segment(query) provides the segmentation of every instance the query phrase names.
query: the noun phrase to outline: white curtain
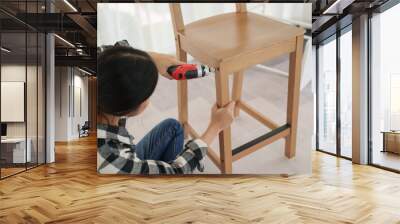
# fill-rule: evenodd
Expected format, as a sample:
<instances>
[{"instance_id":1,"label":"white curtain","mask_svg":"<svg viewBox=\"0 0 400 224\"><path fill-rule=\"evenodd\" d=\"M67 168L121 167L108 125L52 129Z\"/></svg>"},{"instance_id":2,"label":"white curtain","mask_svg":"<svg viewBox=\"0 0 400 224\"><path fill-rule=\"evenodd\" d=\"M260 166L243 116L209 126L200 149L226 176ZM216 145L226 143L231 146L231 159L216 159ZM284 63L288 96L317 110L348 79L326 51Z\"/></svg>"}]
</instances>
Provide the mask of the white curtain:
<instances>
[{"instance_id":1,"label":"white curtain","mask_svg":"<svg viewBox=\"0 0 400 224\"><path fill-rule=\"evenodd\" d=\"M98 31L97 40L98 45L109 44L113 44L119 40L125 39L137 48L145 50L173 54L175 53L175 45L169 8L167 3L98 3ZM288 23L297 24L307 28L311 28L311 3L300 4L296 3L247 3L249 11L262 14ZM235 4L231 3L186 3L181 5L185 24L207 17L223 13L235 11Z\"/></svg>"}]
</instances>

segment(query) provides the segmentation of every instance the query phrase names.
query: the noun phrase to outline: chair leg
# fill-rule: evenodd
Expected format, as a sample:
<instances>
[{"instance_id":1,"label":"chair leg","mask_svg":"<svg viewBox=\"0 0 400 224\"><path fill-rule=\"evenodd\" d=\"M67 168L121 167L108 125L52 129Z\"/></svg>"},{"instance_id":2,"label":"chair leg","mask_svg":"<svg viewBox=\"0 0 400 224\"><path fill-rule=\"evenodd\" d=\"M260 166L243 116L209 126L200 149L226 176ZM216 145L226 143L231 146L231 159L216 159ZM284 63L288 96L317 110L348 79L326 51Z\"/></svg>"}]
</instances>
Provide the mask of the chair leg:
<instances>
[{"instance_id":1,"label":"chair leg","mask_svg":"<svg viewBox=\"0 0 400 224\"><path fill-rule=\"evenodd\" d=\"M289 74L288 85L287 115L287 122L290 126L290 134L286 137L285 150L285 155L287 158L291 158L295 156L296 152L296 145L297 127L298 119L299 103L300 87L301 73L301 69L303 50L303 36L298 36L296 39L296 50L290 54Z\"/></svg>"},{"instance_id":2,"label":"chair leg","mask_svg":"<svg viewBox=\"0 0 400 224\"><path fill-rule=\"evenodd\" d=\"M231 137L231 131L230 126L219 133L220 158L221 160L221 172L224 174L232 174L232 160ZM229 78L228 74L221 73L220 71L217 71L215 75L217 105L220 107L224 106L229 103Z\"/></svg>"},{"instance_id":3,"label":"chair leg","mask_svg":"<svg viewBox=\"0 0 400 224\"><path fill-rule=\"evenodd\" d=\"M232 100L237 102L238 101L241 99L243 82L244 72L242 71L235 73L234 76L232 92ZM237 105L236 104L234 111L234 115L235 117L239 116L240 110L239 106Z\"/></svg>"},{"instance_id":4,"label":"chair leg","mask_svg":"<svg viewBox=\"0 0 400 224\"><path fill-rule=\"evenodd\" d=\"M188 128L186 124L188 123L188 85L187 80L181 80L177 82L178 105L178 119L179 121L182 125L184 129L184 137L187 138L188 136ZM178 49L177 52L177 56L180 61L185 62L187 61L187 53L182 50Z\"/></svg>"}]
</instances>

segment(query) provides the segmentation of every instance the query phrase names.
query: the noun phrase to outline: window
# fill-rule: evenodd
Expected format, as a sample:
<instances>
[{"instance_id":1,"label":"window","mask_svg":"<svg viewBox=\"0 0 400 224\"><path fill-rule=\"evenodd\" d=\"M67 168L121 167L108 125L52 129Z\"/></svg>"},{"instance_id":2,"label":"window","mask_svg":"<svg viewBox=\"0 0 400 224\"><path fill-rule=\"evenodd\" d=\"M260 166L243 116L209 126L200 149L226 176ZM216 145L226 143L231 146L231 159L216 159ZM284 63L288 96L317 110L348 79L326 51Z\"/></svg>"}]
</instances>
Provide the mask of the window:
<instances>
[{"instance_id":1,"label":"window","mask_svg":"<svg viewBox=\"0 0 400 224\"><path fill-rule=\"evenodd\" d=\"M318 124L317 144L318 150L334 154L341 157L348 158L352 158L352 26L348 25L336 34L323 41L319 44L317 60L318 76L317 82L318 88L318 102L317 106Z\"/></svg>"},{"instance_id":2,"label":"window","mask_svg":"<svg viewBox=\"0 0 400 224\"><path fill-rule=\"evenodd\" d=\"M340 123L340 155L351 158L352 156L352 38L351 25L348 32L343 33L340 37Z\"/></svg>"},{"instance_id":3,"label":"window","mask_svg":"<svg viewBox=\"0 0 400 224\"><path fill-rule=\"evenodd\" d=\"M400 19L400 3L387 10L379 14L375 14L371 19L371 41L371 77L370 102L371 106L370 117L370 136L372 143L370 151L370 161L372 164L400 171L400 83L400 66L398 54L400 51L400 34L396 28Z\"/></svg>"},{"instance_id":4,"label":"window","mask_svg":"<svg viewBox=\"0 0 400 224\"><path fill-rule=\"evenodd\" d=\"M332 153L336 153L336 40L334 39L324 44L319 46L318 51L318 94L318 135L318 149Z\"/></svg>"},{"instance_id":5,"label":"window","mask_svg":"<svg viewBox=\"0 0 400 224\"><path fill-rule=\"evenodd\" d=\"M391 77L390 84L390 123L390 130L394 130L395 131L400 130L400 73L396 74L390 74L390 79Z\"/></svg>"},{"instance_id":6,"label":"window","mask_svg":"<svg viewBox=\"0 0 400 224\"><path fill-rule=\"evenodd\" d=\"M0 146L0 179L4 178L37 166L41 164L45 163L45 60L46 56L45 47L45 34L29 26L7 14L0 12L0 16L9 22L6 24L1 24L0 35L0 45L1 49L0 66L0 83L1 97L0 112L6 116L1 117L2 133L2 138ZM41 12L44 1L36 1L32 2L19 2L18 5L21 15L26 12L31 13ZM0 6L6 6L12 2L1 2ZM10 95L15 97L11 99Z\"/></svg>"}]
</instances>

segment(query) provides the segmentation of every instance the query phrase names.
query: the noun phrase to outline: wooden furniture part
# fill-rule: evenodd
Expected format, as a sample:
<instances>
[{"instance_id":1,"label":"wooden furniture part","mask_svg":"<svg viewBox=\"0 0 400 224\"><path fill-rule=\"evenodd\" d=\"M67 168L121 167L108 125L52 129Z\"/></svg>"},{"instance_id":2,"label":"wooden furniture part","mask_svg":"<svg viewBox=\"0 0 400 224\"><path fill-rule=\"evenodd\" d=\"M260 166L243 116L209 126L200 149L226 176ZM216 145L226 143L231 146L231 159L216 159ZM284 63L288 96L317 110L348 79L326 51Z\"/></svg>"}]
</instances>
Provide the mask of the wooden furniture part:
<instances>
[{"instance_id":1,"label":"wooden furniture part","mask_svg":"<svg viewBox=\"0 0 400 224\"><path fill-rule=\"evenodd\" d=\"M215 81L217 104L220 107L224 106L232 100L236 101L235 115L238 115L240 110L242 110L273 130L268 133L232 150L231 141L231 131L228 127L219 134L220 156L216 155L211 148L208 155L212 162L225 174L232 174L232 162L237 160L281 138L286 138L285 155L289 158L295 157L300 84L300 75L303 50L303 41L304 29L285 24L263 16L247 12L245 3L236 3L236 12L228 13L210 17L185 25L183 20L180 3L171 3L170 8L175 37L177 57L182 61L187 61L187 52L203 64L216 68ZM255 65L288 53L290 54L288 89L287 124L280 127L272 121L241 100L241 94L245 69ZM188 114L188 89L186 80L180 80L178 84L178 104L179 120L185 129L185 133L195 137L199 136L189 123ZM229 76L233 72L234 80L231 98L229 92Z\"/></svg>"},{"instance_id":2,"label":"wooden furniture part","mask_svg":"<svg viewBox=\"0 0 400 224\"><path fill-rule=\"evenodd\" d=\"M388 132L382 132L383 134L383 151L381 152L390 152L398 154L400 154L400 131L390 131Z\"/></svg>"}]
</instances>

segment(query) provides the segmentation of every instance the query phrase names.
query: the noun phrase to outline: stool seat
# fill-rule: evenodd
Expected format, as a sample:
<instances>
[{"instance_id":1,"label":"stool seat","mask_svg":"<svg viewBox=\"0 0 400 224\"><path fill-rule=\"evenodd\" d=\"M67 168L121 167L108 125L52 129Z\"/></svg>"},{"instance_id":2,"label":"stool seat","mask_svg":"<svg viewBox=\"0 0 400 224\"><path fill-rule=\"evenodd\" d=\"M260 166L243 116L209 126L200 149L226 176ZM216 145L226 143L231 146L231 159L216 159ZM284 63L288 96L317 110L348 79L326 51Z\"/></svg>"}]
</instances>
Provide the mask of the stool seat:
<instances>
[{"instance_id":1,"label":"stool seat","mask_svg":"<svg viewBox=\"0 0 400 224\"><path fill-rule=\"evenodd\" d=\"M185 46L189 46L196 49L193 56L196 57L196 52L206 58L210 58L212 65L227 58L234 57L240 54L245 54L269 47L270 46L282 43L286 41L293 40L298 36L304 34L304 29L289 25L254 13L248 12L243 13L233 12L210 17L185 25L184 29L179 34L182 42L182 47L185 51Z\"/></svg>"}]
</instances>

